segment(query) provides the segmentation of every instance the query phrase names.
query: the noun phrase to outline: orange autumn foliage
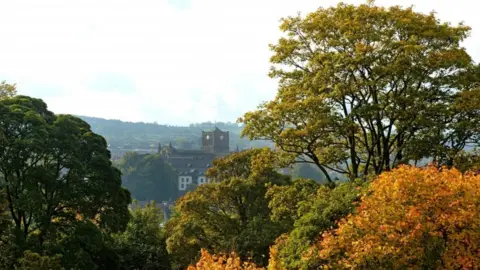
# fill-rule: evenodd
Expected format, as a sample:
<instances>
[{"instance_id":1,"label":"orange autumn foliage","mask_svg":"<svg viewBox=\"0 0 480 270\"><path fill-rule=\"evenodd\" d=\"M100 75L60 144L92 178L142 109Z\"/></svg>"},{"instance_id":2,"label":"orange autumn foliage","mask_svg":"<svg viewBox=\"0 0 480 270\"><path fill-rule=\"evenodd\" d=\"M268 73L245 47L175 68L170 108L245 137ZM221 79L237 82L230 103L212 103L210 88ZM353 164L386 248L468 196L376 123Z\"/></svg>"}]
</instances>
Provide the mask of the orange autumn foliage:
<instances>
[{"instance_id":1,"label":"orange autumn foliage","mask_svg":"<svg viewBox=\"0 0 480 270\"><path fill-rule=\"evenodd\" d=\"M286 268L280 258L278 252L278 246L284 243L288 236L287 234L284 234L277 238L277 239L274 244L270 247L269 251L269 255L268 270L282 270L286 269Z\"/></svg>"},{"instance_id":2,"label":"orange autumn foliage","mask_svg":"<svg viewBox=\"0 0 480 270\"><path fill-rule=\"evenodd\" d=\"M248 262L242 262L240 258L234 253L232 253L228 256L223 254L221 255L211 255L207 250L203 249L201 251L201 256L198 262L194 265L190 265L186 270L265 270L265 268L256 266L254 263Z\"/></svg>"},{"instance_id":3,"label":"orange autumn foliage","mask_svg":"<svg viewBox=\"0 0 480 270\"><path fill-rule=\"evenodd\" d=\"M430 167L424 169L402 166L392 171L382 174L370 186L370 195L365 195L357 213L341 221L337 230L324 234L322 238L311 250L320 250L315 253L324 268L331 269L459 269L480 269L480 175L468 174L463 175L456 169L438 169Z\"/></svg>"}]
</instances>

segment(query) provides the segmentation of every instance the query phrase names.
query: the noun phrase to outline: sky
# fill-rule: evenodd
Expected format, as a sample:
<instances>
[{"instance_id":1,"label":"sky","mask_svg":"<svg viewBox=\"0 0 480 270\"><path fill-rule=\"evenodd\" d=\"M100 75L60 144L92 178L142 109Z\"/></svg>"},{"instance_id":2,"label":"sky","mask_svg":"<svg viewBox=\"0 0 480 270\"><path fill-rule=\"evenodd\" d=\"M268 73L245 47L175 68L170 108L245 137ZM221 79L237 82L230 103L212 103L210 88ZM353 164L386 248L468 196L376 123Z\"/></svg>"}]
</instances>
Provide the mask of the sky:
<instances>
[{"instance_id":1,"label":"sky","mask_svg":"<svg viewBox=\"0 0 480 270\"><path fill-rule=\"evenodd\" d=\"M282 17L313 12L319 7L329 7L340 2L333 0L98 0L0 0L0 36L4 39L0 44L0 80L15 83L20 94L42 98L53 112L133 121L156 122L160 124L181 125L206 121L234 121L247 111L255 109L261 102L272 99L276 93L276 82L268 77L270 52L267 44L275 43L281 35L278 22ZM377 0L375 4L386 6L394 5L409 6L414 5L416 11L427 12L435 10L441 20L456 23L463 21L474 29L464 45L476 62L480 61L480 19L476 19L480 2L472 0L441 1L423 0ZM347 0L343 2L358 4L365 0Z\"/></svg>"}]
</instances>

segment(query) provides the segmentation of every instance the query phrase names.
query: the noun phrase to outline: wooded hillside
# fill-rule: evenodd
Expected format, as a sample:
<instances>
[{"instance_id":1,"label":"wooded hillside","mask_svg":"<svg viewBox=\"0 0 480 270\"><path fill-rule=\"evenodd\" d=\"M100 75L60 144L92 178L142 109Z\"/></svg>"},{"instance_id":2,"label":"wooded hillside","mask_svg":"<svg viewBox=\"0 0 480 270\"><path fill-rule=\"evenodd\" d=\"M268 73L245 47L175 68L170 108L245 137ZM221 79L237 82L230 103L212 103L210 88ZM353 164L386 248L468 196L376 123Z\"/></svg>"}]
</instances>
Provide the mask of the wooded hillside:
<instances>
[{"instance_id":1,"label":"wooded hillside","mask_svg":"<svg viewBox=\"0 0 480 270\"><path fill-rule=\"evenodd\" d=\"M126 122L118 120L112 120L100 118L84 116L77 116L89 124L94 132L103 136L107 141L113 158L119 158L126 152L132 151L145 152L153 152L157 151L159 143L163 145L171 143L175 147L183 149L199 149L201 146L201 137L202 131L213 129L216 126L222 130L230 132L230 149L234 150L237 146L241 149L256 147L270 146L271 144L265 141L251 141L246 138L241 138L239 134L243 131L243 126L236 123L226 122L228 123L220 122L215 123L209 122L194 124L187 126L175 126L163 125L155 123L133 122Z\"/></svg>"}]
</instances>

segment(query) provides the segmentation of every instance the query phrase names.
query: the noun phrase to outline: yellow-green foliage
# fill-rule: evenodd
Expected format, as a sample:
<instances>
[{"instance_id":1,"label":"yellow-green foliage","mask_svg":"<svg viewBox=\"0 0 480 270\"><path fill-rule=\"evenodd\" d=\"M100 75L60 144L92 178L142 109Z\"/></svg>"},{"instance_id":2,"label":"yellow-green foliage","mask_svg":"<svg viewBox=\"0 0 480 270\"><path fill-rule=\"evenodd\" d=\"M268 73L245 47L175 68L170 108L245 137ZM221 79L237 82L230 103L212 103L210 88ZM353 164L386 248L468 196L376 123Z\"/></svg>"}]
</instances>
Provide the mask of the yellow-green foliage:
<instances>
[{"instance_id":1,"label":"yellow-green foliage","mask_svg":"<svg viewBox=\"0 0 480 270\"><path fill-rule=\"evenodd\" d=\"M247 261L242 261L234 252L228 255L223 254L219 255L212 255L206 250L202 249L201 253L201 257L199 261L194 265L190 265L187 270L265 270L265 268L256 266L255 264Z\"/></svg>"}]
</instances>

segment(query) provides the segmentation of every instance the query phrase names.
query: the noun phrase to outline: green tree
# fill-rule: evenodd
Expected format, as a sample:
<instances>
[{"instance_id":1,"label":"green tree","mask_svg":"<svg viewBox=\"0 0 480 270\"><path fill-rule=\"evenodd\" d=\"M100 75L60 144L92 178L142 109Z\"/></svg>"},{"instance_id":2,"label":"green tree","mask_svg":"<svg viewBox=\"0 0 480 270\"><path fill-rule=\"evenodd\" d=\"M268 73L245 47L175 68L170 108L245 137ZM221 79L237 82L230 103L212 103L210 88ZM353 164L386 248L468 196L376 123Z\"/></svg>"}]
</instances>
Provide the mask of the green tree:
<instances>
[{"instance_id":1,"label":"green tree","mask_svg":"<svg viewBox=\"0 0 480 270\"><path fill-rule=\"evenodd\" d=\"M134 152L130 152L125 154L121 161L119 163L119 167L123 174L122 178L123 186L129 190L134 198L140 201L148 201L153 200L159 202L172 200L177 198L178 194L177 178L177 174L171 165L167 163L162 159L160 154L138 154Z\"/></svg>"},{"instance_id":2,"label":"green tree","mask_svg":"<svg viewBox=\"0 0 480 270\"><path fill-rule=\"evenodd\" d=\"M465 151L461 151L456 155L454 163L455 163L455 168L462 172L472 171L475 173L480 173L480 149L473 149L473 150L469 152Z\"/></svg>"},{"instance_id":3,"label":"green tree","mask_svg":"<svg viewBox=\"0 0 480 270\"><path fill-rule=\"evenodd\" d=\"M48 241L44 246L44 249L47 254L62 254L62 265L67 269L119 269L119 258L110 244L112 240L109 233L100 230L97 224L89 220L82 220L79 215L80 220L66 224L56 230L57 239Z\"/></svg>"},{"instance_id":4,"label":"green tree","mask_svg":"<svg viewBox=\"0 0 480 270\"><path fill-rule=\"evenodd\" d=\"M7 84L6 81L2 81L0 84L0 100L8 98L10 98L16 95L17 92L15 84Z\"/></svg>"},{"instance_id":5,"label":"green tree","mask_svg":"<svg viewBox=\"0 0 480 270\"><path fill-rule=\"evenodd\" d=\"M24 256L19 261L19 266L14 269L21 270L62 270L66 269L61 266L61 261L62 255L56 255L51 257L49 256L41 256L40 254L32 252L28 250L24 252Z\"/></svg>"},{"instance_id":6,"label":"green tree","mask_svg":"<svg viewBox=\"0 0 480 270\"><path fill-rule=\"evenodd\" d=\"M268 205L271 210L271 214L270 216L272 220L285 226L285 231L289 231L293 229L294 222L299 218L300 218L298 210L299 204L309 200L321 185L310 179L298 179L293 181L288 185L270 185L265 196L270 200Z\"/></svg>"},{"instance_id":7,"label":"green tree","mask_svg":"<svg viewBox=\"0 0 480 270\"><path fill-rule=\"evenodd\" d=\"M369 182L358 181L342 183L332 189L324 185L319 185L310 180L301 180L294 181L292 185L278 187L274 186L267 191L267 196L270 197L271 218L275 221L280 222L286 227L288 233L279 238L274 247L277 252L276 257L286 269L316 269L315 261L305 260L308 251L314 241L323 233L337 226L337 221L345 217L354 211L367 187Z\"/></svg>"},{"instance_id":8,"label":"green tree","mask_svg":"<svg viewBox=\"0 0 480 270\"><path fill-rule=\"evenodd\" d=\"M478 146L480 139L480 125L478 125L480 118L480 88L473 88L459 93L448 112L441 121L449 123L446 129L441 131L431 130L434 134L429 137L431 139L430 143L431 147L435 150L433 155L434 161L441 165L461 167L465 168L466 164L458 163L464 155L465 147ZM480 78L480 75L474 78ZM439 143L435 146L433 143Z\"/></svg>"},{"instance_id":9,"label":"green tree","mask_svg":"<svg viewBox=\"0 0 480 270\"><path fill-rule=\"evenodd\" d=\"M165 236L163 230L160 226L163 220L163 214L161 209L156 206L154 202L150 202L143 209L137 202L131 212L131 217L126 230L122 233L115 236L115 248L120 257L120 269L170 269L170 263L166 247Z\"/></svg>"},{"instance_id":10,"label":"green tree","mask_svg":"<svg viewBox=\"0 0 480 270\"><path fill-rule=\"evenodd\" d=\"M342 3L335 7L321 8L305 17L300 16L284 18L280 28L286 34L271 48L274 53L271 59L272 66L270 76L279 79L279 89L275 99L261 105L257 111L248 112L239 121L246 124L243 134L251 139L269 139L285 152L297 154L299 158L316 165L325 175L328 181L333 181L327 170L348 175L352 179L369 174L378 174L399 164L418 160L427 157L442 161L441 155L459 150L468 142L478 143L478 126L470 131L478 121L479 104L470 103L471 107L456 105L466 96L478 98L479 92L470 90L479 82L478 69L460 43L469 35L470 28L461 24L456 26L440 22L433 12L429 14L416 13L410 8L405 9L395 6L388 8L374 6L372 2L357 6Z\"/></svg>"},{"instance_id":11,"label":"green tree","mask_svg":"<svg viewBox=\"0 0 480 270\"><path fill-rule=\"evenodd\" d=\"M311 179L317 182L318 183L323 183L327 182L324 175L321 170L318 169L315 165L307 163L298 163L294 165L294 168L292 174L292 178L295 179L293 180L302 178Z\"/></svg>"},{"instance_id":12,"label":"green tree","mask_svg":"<svg viewBox=\"0 0 480 270\"><path fill-rule=\"evenodd\" d=\"M3 239L2 235L3 237L8 230L10 224L11 226L11 220L8 213L7 203L4 191L0 188L0 246L2 243Z\"/></svg>"},{"instance_id":13,"label":"green tree","mask_svg":"<svg viewBox=\"0 0 480 270\"><path fill-rule=\"evenodd\" d=\"M176 137L176 145L177 145L179 149L192 149L193 147L193 142L189 140L186 138L182 137L178 137L177 139Z\"/></svg>"},{"instance_id":14,"label":"green tree","mask_svg":"<svg viewBox=\"0 0 480 270\"><path fill-rule=\"evenodd\" d=\"M284 156L267 148L258 148L256 149L251 149L232 154L219 159L214 160L212 167L207 170L207 175L212 182L220 182L230 178L237 178L244 179L253 176L267 178L272 178L278 176L278 169L287 165L291 162L290 156Z\"/></svg>"},{"instance_id":15,"label":"green tree","mask_svg":"<svg viewBox=\"0 0 480 270\"><path fill-rule=\"evenodd\" d=\"M11 238L10 231L12 223L11 219L9 215L7 203L4 190L0 188L0 269L6 268L14 262L15 258L10 247L10 242ZM1 188L1 180L0 178L0 186Z\"/></svg>"},{"instance_id":16,"label":"green tree","mask_svg":"<svg viewBox=\"0 0 480 270\"><path fill-rule=\"evenodd\" d=\"M21 255L27 246L32 250L41 250L46 247L54 249L55 245L63 241L62 237L72 236L71 233L82 233L81 224L90 223L94 228L106 233L123 230L128 222L128 205L130 201L130 193L121 187L120 171L112 166L105 139L91 131L89 125L78 118L68 115L56 115L47 110L47 106L42 100L24 96L0 100L0 177L3 181L10 218L13 222L16 244Z\"/></svg>"},{"instance_id":17,"label":"green tree","mask_svg":"<svg viewBox=\"0 0 480 270\"><path fill-rule=\"evenodd\" d=\"M234 250L242 257L252 257L255 262L262 265L267 264L269 247L278 236L283 233L282 228L270 220L270 212L265 194L269 183L280 185L288 183L290 178L278 173L272 165L274 153L266 149L256 149L233 154L224 158L217 160L207 174L213 179L214 183L199 186L196 190L188 193L177 201L174 210L174 214L167 224L167 246L176 263L174 268L183 268L196 261L200 253L200 249L204 248L214 253L227 253Z\"/></svg>"}]
</instances>

